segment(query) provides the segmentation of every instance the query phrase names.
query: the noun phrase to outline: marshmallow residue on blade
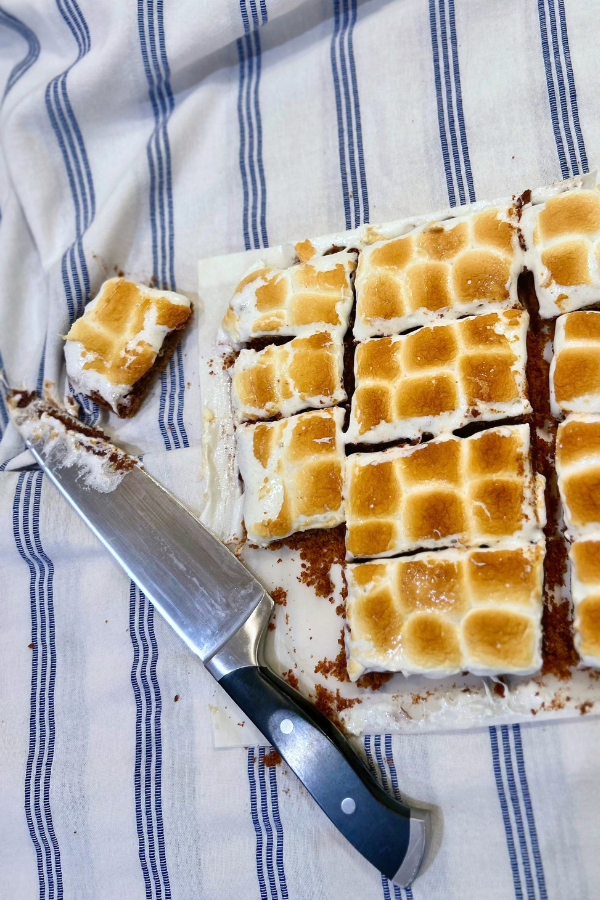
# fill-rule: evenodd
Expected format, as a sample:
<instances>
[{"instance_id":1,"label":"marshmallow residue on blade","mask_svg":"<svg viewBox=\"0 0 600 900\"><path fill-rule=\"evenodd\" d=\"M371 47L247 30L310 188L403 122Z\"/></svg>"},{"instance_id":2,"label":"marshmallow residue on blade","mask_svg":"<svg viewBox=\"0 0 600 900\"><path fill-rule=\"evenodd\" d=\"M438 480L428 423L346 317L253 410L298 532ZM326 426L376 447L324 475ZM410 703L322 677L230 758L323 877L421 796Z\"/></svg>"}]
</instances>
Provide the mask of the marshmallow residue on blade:
<instances>
[{"instance_id":1,"label":"marshmallow residue on blade","mask_svg":"<svg viewBox=\"0 0 600 900\"><path fill-rule=\"evenodd\" d=\"M25 441L35 445L55 467L66 468L77 466L81 477L86 486L103 493L111 492L119 485L125 474L139 464L137 460L111 444L99 430L84 425L64 410L31 394L23 392L13 392L9 397L9 406L13 422Z\"/></svg>"}]
</instances>

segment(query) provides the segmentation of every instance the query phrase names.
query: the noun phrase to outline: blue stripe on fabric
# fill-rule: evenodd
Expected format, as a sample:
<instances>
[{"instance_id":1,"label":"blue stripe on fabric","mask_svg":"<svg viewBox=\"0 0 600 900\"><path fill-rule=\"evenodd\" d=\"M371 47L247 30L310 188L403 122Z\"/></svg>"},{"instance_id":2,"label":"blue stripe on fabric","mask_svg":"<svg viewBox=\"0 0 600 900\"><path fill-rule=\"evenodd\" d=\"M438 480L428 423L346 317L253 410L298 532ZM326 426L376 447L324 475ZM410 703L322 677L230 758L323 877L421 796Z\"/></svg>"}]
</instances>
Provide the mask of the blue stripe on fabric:
<instances>
[{"instance_id":1,"label":"blue stripe on fabric","mask_svg":"<svg viewBox=\"0 0 600 900\"><path fill-rule=\"evenodd\" d=\"M283 860L284 834L279 811L277 778L275 766L270 766L269 771L270 797L273 819L276 831L277 840L276 855L276 865L280 891L282 900L289 900L289 896L287 886Z\"/></svg>"},{"instance_id":2,"label":"blue stripe on fabric","mask_svg":"<svg viewBox=\"0 0 600 900\"><path fill-rule=\"evenodd\" d=\"M515 783L509 735L507 726L501 726L501 735L504 759L504 764L510 799L512 805L523 869L528 900L535 900L534 889L528 850L519 800Z\"/></svg>"},{"instance_id":3,"label":"blue stripe on fabric","mask_svg":"<svg viewBox=\"0 0 600 900\"><path fill-rule=\"evenodd\" d=\"M75 61L47 85L45 98L48 115L62 154L73 201L75 216L75 240L62 256L61 269L69 320L69 325L82 314L90 293L90 279L83 244L83 237L94 219L96 206L94 185L86 149L81 132L68 95L67 81L69 72L91 49L91 38L85 18L75 0L56 0L58 10L76 42L78 52ZM75 395L80 407L81 417L89 424L97 424L100 412L96 404L79 395ZM43 387L44 346L38 380L38 392Z\"/></svg>"},{"instance_id":4,"label":"blue stripe on fabric","mask_svg":"<svg viewBox=\"0 0 600 900\"><path fill-rule=\"evenodd\" d=\"M40 43L35 33L30 27L13 15L0 7L0 24L12 29L24 38L28 46L27 54L14 66L9 75L4 92L4 98L18 81L38 59L40 51Z\"/></svg>"},{"instance_id":5,"label":"blue stripe on fabric","mask_svg":"<svg viewBox=\"0 0 600 900\"><path fill-rule=\"evenodd\" d=\"M153 281L162 289L176 290L175 271L175 237L172 180L172 162L168 126L175 104L170 82L170 71L165 41L163 0L138 0L138 30L143 63L154 121L154 127L146 148L150 180L149 191L150 219L152 242ZM162 374L158 415L159 428L166 450L190 446L183 418L185 399L185 379L183 369L183 356L179 346Z\"/></svg>"},{"instance_id":6,"label":"blue stripe on fabric","mask_svg":"<svg viewBox=\"0 0 600 900\"><path fill-rule=\"evenodd\" d=\"M255 771L255 748L251 747L248 750L247 765L247 769L250 797L250 804L251 816L256 838L256 852L255 852L257 876L261 900L267 900L267 890L264 876L263 857L263 833L259 822L258 815L257 793Z\"/></svg>"},{"instance_id":7,"label":"blue stripe on fabric","mask_svg":"<svg viewBox=\"0 0 600 900\"><path fill-rule=\"evenodd\" d=\"M154 630L154 609L145 596L132 582L130 588L130 633L133 649L131 679L136 705L136 752L134 774L134 785L138 839L138 851L147 900L170 900L171 893L166 856L162 810L162 783L161 694L156 672L158 657L158 647Z\"/></svg>"},{"instance_id":8,"label":"blue stripe on fabric","mask_svg":"<svg viewBox=\"0 0 600 900\"><path fill-rule=\"evenodd\" d=\"M4 371L4 366L2 356L0 351L0 435L3 433L8 423L9 416L8 415L8 411L6 405L6 394L7 382Z\"/></svg>"},{"instance_id":9,"label":"blue stripe on fabric","mask_svg":"<svg viewBox=\"0 0 600 900\"><path fill-rule=\"evenodd\" d=\"M515 892L516 900L523 900L523 894L517 859L513 832L501 769L497 730L497 726L490 726L489 731L491 745L493 768L505 832Z\"/></svg>"},{"instance_id":10,"label":"blue stripe on fabric","mask_svg":"<svg viewBox=\"0 0 600 900\"><path fill-rule=\"evenodd\" d=\"M440 142L450 206L476 201L463 108L454 0L429 0L429 17Z\"/></svg>"},{"instance_id":11,"label":"blue stripe on fabric","mask_svg":"<svg viewBox=\"0 0 600 900\"><path fill-rule=\"evenodd\" d=\"M270 891L270 895L272 899L278 897L273 860L274 852L273 829L270 818L264 759L265 751L265 747L260 747L258 761L258 775L261 801L260 805L262 822L266 836L265 857L265 861Z\"/></svg>"},{"instance_id":12,"label":"blue stripe on fabric","mask_svg":"<svg viewBox=\"0 0 600 900\"><path fill-rule=\"evenodd\" d=\"M538 12L542 50L547 86L551 118L561 172L563 178L588 172L588 162L579 117L576 90L569 45L565 12L563 0L538 0Z\"/></svg>"},{"instance_id":13,"label":"blue stripe on fabric","mask_svg":"<svg viewBox=\"0 0 600 900\"><path fill-rule=\"evenodd\" d=\"M36 855L40 898L51 900L62 900L63 890L60 850L53 825L50 801L50 786L55 740L54 695L56 676L56 652L53 595L54 565L44 550L40 536L39 521L42 484L42 472L21 474L18 479L13 506L13 530L17 551L28 567L30 575L29 589L32 627L32 670L30 700L30 728L29 749L26 767L24 794L26 820Z\"/></svg>"},{"instance_id":14,"label":"blue stripe on fabric","mask_svg":"<svg viewBox=\"0 0 600 900\"><path fill-rule=\"evenodd\" d=\"M547 900L547 895L543 865L540 852L535 819L528 786L520 728L519 724L512 726L512 730L519 778L526 814L535 868L540 900Z\"/></svg>"},{"instance_id":15,"label":"blue stripe on fabric","mask_svg":"<svg viewBox=\"0 0 600 900\"><path fill-rule=\"evenodd\" d=\"M334 0L334 26L330 47L330 55L335 97L341 183L346 228L356 227L369 221L369 205L364 156L359 94L353 43L353 33L357 17L357 0Z\"/></svg>"}]
</instances>

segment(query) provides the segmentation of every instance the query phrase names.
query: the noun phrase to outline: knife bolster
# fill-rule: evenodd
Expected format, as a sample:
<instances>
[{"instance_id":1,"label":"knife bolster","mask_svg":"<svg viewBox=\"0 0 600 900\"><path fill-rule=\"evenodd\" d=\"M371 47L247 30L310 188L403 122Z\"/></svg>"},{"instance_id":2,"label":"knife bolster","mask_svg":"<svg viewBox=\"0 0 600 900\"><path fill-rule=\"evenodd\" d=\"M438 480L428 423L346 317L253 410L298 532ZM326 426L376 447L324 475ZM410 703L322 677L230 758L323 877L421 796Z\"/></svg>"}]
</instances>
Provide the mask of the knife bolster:
<instances>
[{"instance_id":1,"label":"knife bolster","mask_svg":"<svg viewBox=\"0 0 600 900\"><path fill-rule=\"evenodd\" d=\"M263 664L262 654L264 638L274 605L273 601L266 591L257 605L237 632L211 657L205 662L205 666L218 682L226 675L238 669L250 666L258 666Z\"/></svg>"}]
</instances>

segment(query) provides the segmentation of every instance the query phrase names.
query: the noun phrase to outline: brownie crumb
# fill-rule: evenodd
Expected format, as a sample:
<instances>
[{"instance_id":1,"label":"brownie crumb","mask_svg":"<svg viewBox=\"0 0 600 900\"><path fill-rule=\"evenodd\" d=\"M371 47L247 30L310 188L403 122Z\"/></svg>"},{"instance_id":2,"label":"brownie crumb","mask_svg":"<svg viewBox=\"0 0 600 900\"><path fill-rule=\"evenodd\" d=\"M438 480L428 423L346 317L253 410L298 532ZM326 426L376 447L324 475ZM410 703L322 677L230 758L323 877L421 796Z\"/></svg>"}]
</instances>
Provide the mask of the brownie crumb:
<instances>
[{"instance_id":1,"label":"brownie crumb","mask_svg":"<svg viewBox=\"0 0 600 900\"><path fill-rule=\"evenodd\" d=\"M263 761L264 765L268 767L276 766L280 765L282 761L282 757L276 749L272 748L269 752L264 754Z\"/></svg>"},{"instance_id":2,"label":"brownie crumb","mask_svg":"<svg viewBox=\"0 0 600 900\"><path fill-rule=\"evenodd\" d=\"M495 694L503 698L505 696L506 688L504 684L500 682L496 682L493 689Z\"/></svg>"},{"instance_id":3,"label":"brownie crumb","mask_svg":"<svg viewBox=\"0 0 600 900\"><path fill-rule=\"evenodd\" d=\"M317 663L314 670L316 674L322 674L327 679L330 675L341 682L350 682L347 670L347 661L345 645L344 629L341 629L341 637L337 640L341 648L335 659L331 660L325 658Z\"/></svg>"},{"instance_id":4,"label":"brownie crumb","mask_svg":"<svg viewBox=\"0 0 600 900\"><path fill-rule=\"evenodd\" d=\"M287 606L287 591L282 587L277 587L272 590L270 595L273 600L275 604L282 606Z\"/></svg>"},{"instance_id":5,"label":"brownie crumb","mask_svg":"<svg viewBox=\"0 0 600 900\"><path fill-rule=\"evenodd\" d=\"M177 693L174 697L174 702L178 702L180 698L178 694Z\"/></svg>"},{"instance_id":6,"label":"brownie crumb","mask_svg":"<svg viewBox=\"0 0 600 900\"><path fill-rule=\"evenodd\" d=\"M299 682L297 677L290 668L286 673L283 673L281 677L293 688L298 691L299 686Z\"/></svg>"},{"instance_id":7,"label":"brownie crumb","mask_svg":"<svg viewBox=\"0 0 600 900\"><path fill-rule=\"evenodd\" d=\"M581 715L587 714L593 707L594 703L591 701L586 701L577 706L579 710Z\"/></svg>"},{"instance_id":8,"label":"brownie crumb","mask_svg":"<svg viewBox=\"0 0 600 900\"><path fill-rule=\"evenodd\" d=\"M317 529L310 531L296 533L280 541L273 542L268 546L272 550L278 551L284 546L299 553L302 562L300 580L306 586L314 588L316 595L320 597L331 598L334 592L334 585L331 576L331 567L336 564L345 567L345 523L334 528L330 529Z\"/></svg>"}]
</instances>

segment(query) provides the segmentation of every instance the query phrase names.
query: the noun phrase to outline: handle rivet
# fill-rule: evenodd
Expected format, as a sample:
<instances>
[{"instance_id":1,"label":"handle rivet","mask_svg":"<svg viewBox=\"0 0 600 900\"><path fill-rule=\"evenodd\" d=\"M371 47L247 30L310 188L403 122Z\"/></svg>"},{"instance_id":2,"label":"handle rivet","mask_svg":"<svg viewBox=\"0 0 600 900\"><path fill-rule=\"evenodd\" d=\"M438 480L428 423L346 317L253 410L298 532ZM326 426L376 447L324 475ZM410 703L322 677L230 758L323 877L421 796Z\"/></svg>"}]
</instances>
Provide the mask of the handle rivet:
<instances>
[{"instance_id":1,"label":"handle rivet","mask_svg":"<svg viewBox=\"0 0 600 900\"><path fill-rule=\"evenodd\" d=\"M280 724L280 728L281 732L285 734L289 734L293 731L294 727L293 722L288 718L282 720Z\"/></svg>"},{"instance_id":2,"label":"handle rivet","mask_svg":"<svg viewBox=\"0 0 600 900\"><path fill-rule=\"evenodd\" d=\"M341 808L344 813L349 815L354 813L356 808L356 803L354 799L350 797L342 799Z\"/></svg>"}]
</instances>

